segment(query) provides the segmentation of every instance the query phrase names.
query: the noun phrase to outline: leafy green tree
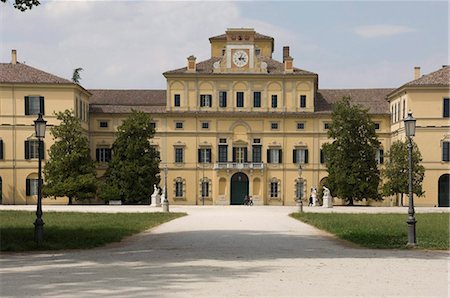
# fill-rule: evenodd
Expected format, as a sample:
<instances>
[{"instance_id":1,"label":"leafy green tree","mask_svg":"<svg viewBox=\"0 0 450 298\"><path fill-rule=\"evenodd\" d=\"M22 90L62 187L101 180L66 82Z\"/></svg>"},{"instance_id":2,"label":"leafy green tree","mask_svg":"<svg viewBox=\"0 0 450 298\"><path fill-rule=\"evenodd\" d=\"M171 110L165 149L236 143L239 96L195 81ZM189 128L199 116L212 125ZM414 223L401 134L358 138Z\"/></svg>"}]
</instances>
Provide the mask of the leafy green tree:
<instances>
[{"instance_id":1,"label":"leafy green tree","mask_svg":"<svg viewBox=\"0 0 450 298\"><path fill-rule=\"evenodd\" d=\"M15 0L13 4L14 8L15 8L23 12L23 11L30 10L35 6L41 5L39 4L41 3L37 0ZM9 0L0 0L1 2L5 3L8 1L9 3Z\"/></svg>"},{"instance_id":2,"label":"leafy green tree","mask_svg":"<svg viewBox=\"0 0 450 298\"><path fill-rule=\"evenodd\" d=\"M154 184L159 184L159 152L151 145L149 141L154 135L155 131L151 124L151 117L145 113L133 110L131 114L118 128L117 137L112 147L112 157L105 175L105 181L102 185L100 196L106 200L119 199L124 203L141 203L149 201L152 193Z\"/></svg>"},{"instance_id":3,"label":"leafy green tree","mask_svg":"<svg viewBox=\"0 0 450 298\"><path fill-rule=\"evenodd\" d=\"M74 83L79 84L81 79L80 72L83 71L83 68L79 67L79 68L74 69L73 73L72 80Z\"/></svg>"},{"instance_id":4,"label":"leafy green tree","mask_svg":"<svg viewBox=\"0 0 450 298\"><path fill-rule=\"evenodd\" d=\"M83 200L95 197L97 185L96 179L95 162L91 159L88 138L81 126L80 120L74 116L71 111L67 111L56 113L57 119L61 121L60 125L53 127L49 130L56 141L51 147L49 151L49 159L46 163L43 170L45 183L43 190L44 196L67 196L69 200L69 205L73 204L73 199Z\"/></svg>"},{"instance_id":5,"label":"leafy green tree","mask_svg":"<svg viewBox=\"0 0 450 298\"><path fill-rule=\"evenodd\" d=\"M333 196L337 196L343 199L351 206L355 200L370 199L381 200L378 190L380 179L380 173L377 166L376 153L380 145L375 130L375 125L371 120L366 110L359 106L351 104L349 97L344 97L341 101L337 102L333 108L332 119L328 132L328 137L334 141L324 145L324 153L326 157L326 163L329 173L327 183Z\"/></svg>"},{"instance_id":6,"label":"leafy green tree","mask_svg":"<svg viewBox=\"0 0 450 298\"><path fill-rule=\"evenodd\" d=\"M387 154L388 158L385 164L385 169L381 172L386 181L383 185L382 189L383 195L387 196L394 195L398 198L400 195L400 202L401 202L404 194L408 194L409 179L408 172L409 167L408 156L408 141L406 140L405 142L399 141L394 142ZM422 189L422 184L424 176L425 168L421 165L422 157L417 145L413 142L412 158L413 168L413 193L421 197L424 193Z\"/></svg>"}]
</instances>

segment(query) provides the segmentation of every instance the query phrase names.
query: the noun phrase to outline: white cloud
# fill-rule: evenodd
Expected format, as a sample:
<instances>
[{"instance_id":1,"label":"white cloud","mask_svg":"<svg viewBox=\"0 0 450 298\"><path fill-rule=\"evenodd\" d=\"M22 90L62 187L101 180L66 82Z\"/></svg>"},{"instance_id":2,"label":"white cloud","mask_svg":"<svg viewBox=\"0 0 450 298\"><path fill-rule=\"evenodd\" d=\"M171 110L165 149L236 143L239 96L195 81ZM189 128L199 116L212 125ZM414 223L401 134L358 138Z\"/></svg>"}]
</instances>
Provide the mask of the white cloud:
<instances>
[{"instance_id":1,"label":"white cloud","mask_svg":"<svg viewBox=\"0 0 450 298\"><path fill-rule=\"evenodd\" d=\"M354 29L354 32L359 36L366 38L371 38L384 37L396 35L404 33L413 32L417 30L406 26L397 25L381 24L376 25L360 26Z\"/></svg>"}]
</instances>

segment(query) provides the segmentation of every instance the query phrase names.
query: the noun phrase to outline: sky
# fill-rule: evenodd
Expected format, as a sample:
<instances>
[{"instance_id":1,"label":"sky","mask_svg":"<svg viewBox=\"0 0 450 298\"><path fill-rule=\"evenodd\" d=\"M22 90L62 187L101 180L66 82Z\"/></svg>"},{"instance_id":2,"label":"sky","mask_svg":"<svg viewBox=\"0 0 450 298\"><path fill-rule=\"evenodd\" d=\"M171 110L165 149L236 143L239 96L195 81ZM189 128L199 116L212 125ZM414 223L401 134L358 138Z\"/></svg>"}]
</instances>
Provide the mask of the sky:
<instances>
[{"instance_id":1,"label":"sky","mask_svg":"<svg viewBox=\"0 0 450 298\"><path fill-rule=\"evenodd\" d=\"M374 1L236 1L232 2L216 1L51 1L41 0L41 5L23 13L11 7L13 0L6 4L0 2L0 62L8 64L11 60L11 49L17 49L18 61L64 78L71 79L74 68L82 67L80 84L87 89L166 89L166 83L162 72L186 66L186 58L193 54L199 62L210 58L210 48L209 37L224 34L227 28L248 27L275 39L274 59L282 61L282 46L290 46L290 54L294 59L294 66L319 74L319 89L369 88L396 88L413 79L413 68L420 65L422 74L430 73L449 63L449 3L445 1Z\"/></svg>"}]
</instances>

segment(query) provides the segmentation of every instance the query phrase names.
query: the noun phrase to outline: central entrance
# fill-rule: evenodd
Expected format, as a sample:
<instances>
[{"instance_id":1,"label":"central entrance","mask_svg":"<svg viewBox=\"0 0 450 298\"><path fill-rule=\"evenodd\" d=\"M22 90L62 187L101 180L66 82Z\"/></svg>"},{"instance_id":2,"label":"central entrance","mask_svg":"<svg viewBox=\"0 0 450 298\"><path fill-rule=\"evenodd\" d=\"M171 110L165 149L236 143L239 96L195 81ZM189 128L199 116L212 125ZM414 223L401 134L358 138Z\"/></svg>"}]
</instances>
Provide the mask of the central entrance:
<instances>
[{"instance_id":1,"label":"central entrance","mask_svg":"<svg viewBox=\"0 0 450 298\"><path fill-rule=\"evenodd\" d=\"M234 174L231 178L231 195L230 204L233 205L242 205L244 201L245 197L249 195L249 180L247 175L241 172L239 172Z\"/></svg>"}]
</instances>

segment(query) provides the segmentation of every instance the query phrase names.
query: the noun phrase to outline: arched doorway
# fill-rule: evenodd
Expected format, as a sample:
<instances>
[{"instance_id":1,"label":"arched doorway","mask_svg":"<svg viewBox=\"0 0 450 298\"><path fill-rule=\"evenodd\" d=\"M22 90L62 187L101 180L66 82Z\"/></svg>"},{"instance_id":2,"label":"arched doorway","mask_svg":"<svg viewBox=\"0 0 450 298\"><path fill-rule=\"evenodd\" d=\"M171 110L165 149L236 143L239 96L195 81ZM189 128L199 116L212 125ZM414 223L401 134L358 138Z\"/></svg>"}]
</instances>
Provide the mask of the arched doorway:
<instances>
[{"instance_id":1,"label":"arched doorway","mask_svg":"<svg viewBox=\"0 0 450 298\"><path fill-rule=\"evenodd\" d=\"M445 174L441 176L440 177L438 181L438 207L450 207L450 195L449 186L450 178L450 174Z\"/></svg>"},{"instance_id":2,"label":"arched doorway","mask_svg":"<svg viewBox=\"0 0 450 298\"><path fill-rule=\"evenodd\" d=\"M233 205L242 205L246 196L249 194L249 180L247 175L241 172L239 172L234 174L231 178L231 193L230 204Z\"/></svg>"}]
</instances>

